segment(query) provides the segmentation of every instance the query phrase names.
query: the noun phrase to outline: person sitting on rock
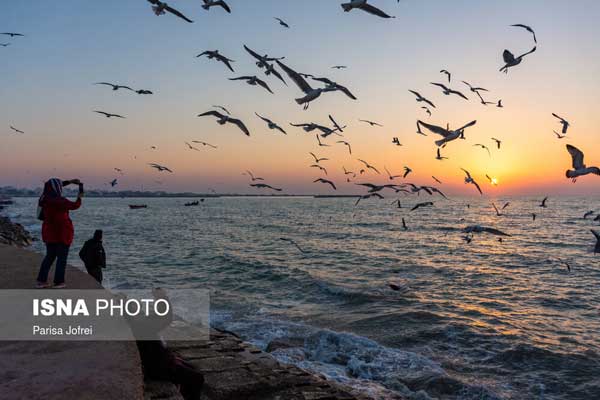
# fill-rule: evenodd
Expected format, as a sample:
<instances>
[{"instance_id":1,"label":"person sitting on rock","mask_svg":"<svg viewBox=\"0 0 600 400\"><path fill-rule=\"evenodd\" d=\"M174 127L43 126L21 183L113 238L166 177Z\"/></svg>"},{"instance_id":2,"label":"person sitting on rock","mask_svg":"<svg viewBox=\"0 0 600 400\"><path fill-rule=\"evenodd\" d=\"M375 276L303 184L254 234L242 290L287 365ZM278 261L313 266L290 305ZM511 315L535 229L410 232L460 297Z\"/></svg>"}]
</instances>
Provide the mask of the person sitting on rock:
<instances>
[{"instance_id":1,"label":"person sitting on rock","mask_svg":"<svg viewBox=\"0 0 600 400\"><path fill-rule=\"evenodd\" d=\"M103 276L102 269L106 267L106 254L102 243L103 235L103 230L95 230L93 238L86 241L79 253L79 255L84 264L87 271L98 283L102 284Z\"/></svg>"}]
</instances>

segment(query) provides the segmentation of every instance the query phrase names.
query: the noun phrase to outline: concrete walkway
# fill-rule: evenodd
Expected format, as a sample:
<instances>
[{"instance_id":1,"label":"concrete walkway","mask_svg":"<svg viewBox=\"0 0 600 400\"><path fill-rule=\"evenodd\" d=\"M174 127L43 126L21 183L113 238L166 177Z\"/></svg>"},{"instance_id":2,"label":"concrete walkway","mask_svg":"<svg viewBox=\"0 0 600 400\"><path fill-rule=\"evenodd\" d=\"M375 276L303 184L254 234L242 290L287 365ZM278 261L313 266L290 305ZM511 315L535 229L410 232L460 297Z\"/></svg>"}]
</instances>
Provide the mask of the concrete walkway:
<instances>
[{"instance_id":1,"label":"concrete walkway","mask_svg":"<svg viewBox=\"0 0 600 400\"><path fill-rule=\"evenodd\" d=\"M77 400L143 399L143 380L138 352L135 342L92 342L88 341L52 342L37 341L15 342L0 341L0 398L4 400L12 399ZM29 289L33 287L41 260L41 256L33 252L0 244L0 289ZM97 289L101 286L85 273L72 267L68 267L66 281L70 289Z\"/></svg>"}]
</instances>

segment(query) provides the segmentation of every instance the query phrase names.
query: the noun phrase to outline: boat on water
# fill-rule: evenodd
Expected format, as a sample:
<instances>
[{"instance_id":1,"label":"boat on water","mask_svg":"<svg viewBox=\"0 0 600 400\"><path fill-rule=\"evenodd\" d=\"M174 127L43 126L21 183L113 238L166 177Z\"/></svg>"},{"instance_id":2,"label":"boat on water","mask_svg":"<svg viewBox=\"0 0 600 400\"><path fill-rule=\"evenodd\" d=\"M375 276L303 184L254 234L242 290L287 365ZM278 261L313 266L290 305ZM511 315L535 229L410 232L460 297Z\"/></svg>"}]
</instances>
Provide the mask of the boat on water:
<instances>
[{"instance_id":1,"label":"boat on water","mask_svg":"<svg viewBox=\"0 0 600 400\"><path fill-rule=\"evenodd\" d=\"M144 209L148 207L147 205L129 205L129 208L132 209Z\"/></svg>"}]
</instances>

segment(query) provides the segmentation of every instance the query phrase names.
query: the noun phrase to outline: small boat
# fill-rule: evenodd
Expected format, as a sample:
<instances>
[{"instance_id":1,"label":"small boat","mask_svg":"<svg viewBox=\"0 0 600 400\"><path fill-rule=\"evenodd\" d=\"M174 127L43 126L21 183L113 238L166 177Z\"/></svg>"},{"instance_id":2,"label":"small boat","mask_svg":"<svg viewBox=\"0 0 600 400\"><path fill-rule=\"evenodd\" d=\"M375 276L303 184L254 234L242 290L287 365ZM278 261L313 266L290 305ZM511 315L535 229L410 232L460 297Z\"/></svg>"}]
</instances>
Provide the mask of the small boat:
<instances>
[{"instance_id":1,"label":"small boat","mask_svg":"<svg viewBox=\"0 0 600 400\"><path fill-rule=\"evenodd\" d=\"M188 207L191 206L197 206L199 205L199 201L192 201L194 202L189 202L184 204L184 206Z\"/></svg>"},{"instance_id":2,"label":"small boat","mask_svg":"<svg viewBox=\"0 0 600 400\"><path fill-rule=\"evenodd\" d=\"M148 207L147 205L129 205L129 208L132 209L144 209Z\"/></svg>"}]
</instances>

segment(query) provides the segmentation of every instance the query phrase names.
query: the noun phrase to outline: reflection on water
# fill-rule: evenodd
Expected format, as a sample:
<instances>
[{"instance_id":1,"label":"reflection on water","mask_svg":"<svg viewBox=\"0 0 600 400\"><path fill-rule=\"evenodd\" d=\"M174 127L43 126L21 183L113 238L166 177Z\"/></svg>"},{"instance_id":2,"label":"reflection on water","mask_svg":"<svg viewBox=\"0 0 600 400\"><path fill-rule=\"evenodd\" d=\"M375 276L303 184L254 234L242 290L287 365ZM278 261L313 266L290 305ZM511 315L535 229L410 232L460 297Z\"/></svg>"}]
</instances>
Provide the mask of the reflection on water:
<instances>
[{"instance_id":1,"label":"reflection on water","mask_svg":"<svg viewBox=\"0 0 600 400\"><path fill-rule=\"evenodd\" d=\"M76 245L80 245L97 228L104 229L110 264L106 274L112 287L162 286L212 289L213 323L235 330L258 345L267 346L274 338L303 340L273 353L282 360L320 371L385 398L385 389L412 395L423 389L429 396L447 399L589 399L600 398L599 336L600 270L599 259L592 254L594 239L589 230L594 223L581 217L598 203L597 199L571 198L551 199L549 209L538 208L539 199L517 198L495 200L497 205L508 199L512 204L498 218L488 201L478 199L438 200L435 207L410 211L390 206L392 199L379 201L364 200L354 209L354 199L291 199L223 198L207 200L198 207L182 207L187 199L86 199L83 209L72 214L77 227ZM480 234L468 245L459 229L471 224L493 226L513 235L500 243L495 236ZM38 233L40 228L34 218L35 199L19 199L9 213L20 215L18 220ZM148 203L148 210L128 210L127 203ZM307 253L303 254L280 237L293 238ZM402 284L405 289L396 293L388 288L389 281ZM556 257L569 261L574 271L570 274ZM405 217L409 230L403 230L401 218ZM417 199L402 199L407 206ZM534 223L530 213L539 214Z\"/></svg>"}]
</instances>

